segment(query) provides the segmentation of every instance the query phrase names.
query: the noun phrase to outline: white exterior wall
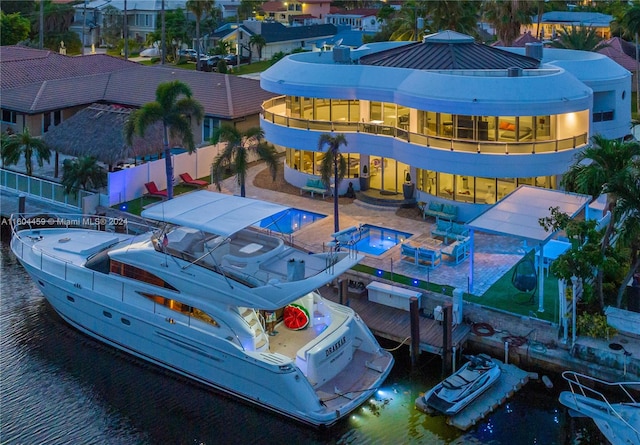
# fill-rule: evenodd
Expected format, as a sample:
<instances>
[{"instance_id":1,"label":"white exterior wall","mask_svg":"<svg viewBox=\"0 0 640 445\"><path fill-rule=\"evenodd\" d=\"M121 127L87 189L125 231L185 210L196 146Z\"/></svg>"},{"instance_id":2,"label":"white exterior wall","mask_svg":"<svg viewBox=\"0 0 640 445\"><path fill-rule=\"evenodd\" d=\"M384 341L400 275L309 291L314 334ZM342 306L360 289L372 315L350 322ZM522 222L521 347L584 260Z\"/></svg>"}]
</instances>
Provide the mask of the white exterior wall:
<instances>
[{"instance_id":1,"label":"white exterior wall","mask_svg":"<svg viewBox=\"0 0 640 445\"><path fill-rule=\"evenodd\" d=\"M551 116L556 118L554 139L562 139L585 133L589 136L599 133L609 138L620 138L629 133L631 86L631 74L605 56L578 51L545 49L541 69L524 71L520 77L508 77L505 70L473 70L429 71L351 64L334 64L332 52L295 54L287 57L261 74L262 89L278 94L320 98L360 100L362 118L368 117L368 100L399 104L410 108L410 131L416 132L417 110L476 116ZM389 157L417 168L459 175L496 178L521 178L562 175L575 160L576 150L530 154L480 154L419 146L389 136L346 132L348 144L343 152ZM322 132L288 127L261 120L267 141L282 146L304 150L313 150ZM615 119L593 124L594 92L613 92L615 99ZM363 55L400 45L386 42L379 44L369 44L351 52L352 61ZM290 171L291 179L299 180L304 176ZM524 53L524 49L512 49L516 52Z\"/></svg>"}]
</instances>

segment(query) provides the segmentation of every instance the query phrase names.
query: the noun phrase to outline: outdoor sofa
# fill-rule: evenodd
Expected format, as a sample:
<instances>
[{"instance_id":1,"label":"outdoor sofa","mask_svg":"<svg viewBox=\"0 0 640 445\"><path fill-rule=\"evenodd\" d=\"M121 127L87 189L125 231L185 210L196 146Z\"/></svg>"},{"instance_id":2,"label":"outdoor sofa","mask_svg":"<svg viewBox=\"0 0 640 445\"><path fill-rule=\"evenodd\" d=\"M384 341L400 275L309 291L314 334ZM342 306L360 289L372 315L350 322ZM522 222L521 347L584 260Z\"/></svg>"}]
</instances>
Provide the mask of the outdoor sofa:
<instances>
[{"instance_id":1,"label":"outdoor sofa","mask_svg":"<svg viewBox=\"0 0 640 445\"><path fill-rule=\"evenodd\" d=\"M305 192L309 192L312 198L315 193L321 194L324 199L328 191L324 183L319 179L309 179L304 187L301 187L300 192L301 196Z\"/></svg>"},{"instance_id":2,"label":"outdoor sofa","mask_svg":"<svg viewBox=\"0 0 640 445\"><path fill-rule=\"evenodd\" d=\"M436 217L436 223L434 227L431 231L431 235L434 237L439 237L443 238L445 244L448 244L449 240L454 240L458 241L463 239L469 236L469 232L467 228L463 224L457 223L442 219Z\"/></svg>"},{"instance_id":3,"label":"outdoor sofa","mask_svg":"<svg viewBox=\"0 0 640 445\"><path fill-rule=\"evenodd\" d=\"M406 261L419 266L425 266L431 269L435 269L440 265L442 257L440 250L422 246L415 246L405 243L401 244L401 260Z\"/></svg>"},{"instance_id":4,"label":"outdoor sofa","mask_svg":"<svg viewBox=\"0 0 640 445\"><path fill-rule=\"evenodd\" d=\"M470 247L470 237L465 237L455 241L449 245L442 248L441 252L443 256L453 261L457 265L464 261L469 257Z\"/></svg>"},{"instance_id":5,"label":"outdoor sofa","mask_svg":"<svg viewBox=\"0 0 640 445\"><path fill-rule=\"evenodd\" d=\"M431 216L437 219L443 219L451 221L457 220L458 212L458 207L454 205L450 204L445 204L438 202L433 202L433 201L423 206L423 219L426 219L426 216Z\"/></svg>"}]
</instances>

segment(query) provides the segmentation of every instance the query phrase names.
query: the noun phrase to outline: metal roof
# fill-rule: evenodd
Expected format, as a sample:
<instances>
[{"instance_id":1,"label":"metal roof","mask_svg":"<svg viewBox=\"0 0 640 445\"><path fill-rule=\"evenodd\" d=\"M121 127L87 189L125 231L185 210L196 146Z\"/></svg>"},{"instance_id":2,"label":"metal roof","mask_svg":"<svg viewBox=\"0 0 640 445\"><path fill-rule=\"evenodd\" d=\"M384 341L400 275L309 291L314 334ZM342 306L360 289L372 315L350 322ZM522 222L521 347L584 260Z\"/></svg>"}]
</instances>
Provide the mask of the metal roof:
<instances>
[{"instance_id":1,"label":"metal roof","mask_svg":"<svg viewBox=\"0 0 640 445\"><path fill-rule=\"evenodd\" d=\"M539 68L540 62L536 59L475 42L473 37L451 31L445 31L425 37L423 41L367 55L360 58L359 63L363 65L369 65L426 70L477 70L506 69L516 67L524 69L532 69Z\"/></svg>"}]
</instances>

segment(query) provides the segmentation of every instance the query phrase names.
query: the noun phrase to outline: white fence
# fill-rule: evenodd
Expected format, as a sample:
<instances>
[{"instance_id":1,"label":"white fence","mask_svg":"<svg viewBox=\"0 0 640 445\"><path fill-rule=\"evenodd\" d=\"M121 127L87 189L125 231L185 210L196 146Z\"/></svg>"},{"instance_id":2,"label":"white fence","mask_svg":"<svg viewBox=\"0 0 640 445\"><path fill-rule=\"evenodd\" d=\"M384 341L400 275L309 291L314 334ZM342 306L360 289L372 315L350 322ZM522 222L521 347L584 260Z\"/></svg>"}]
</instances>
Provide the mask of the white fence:
<instances>
[{"instance_id":1,"label":"white fence","mask_svg":"<svg viewBox=\"0 0 640 445\"><path fill-rule=\"evenodd\" d=\"M116 172L109 172L108 177L108 207L138 198L146 194L145 184L152 181L157 185L158 189L163 190L167 188L165 159L155 160L134 167L126 168ZM185 153L173 155L172 159L174 170L174 178L178 178L181 173L189 173L194 179L211 175L211 164L225 144L220 144L202 147L198 149L191 154Z\"/></svg>"}]
</instances>

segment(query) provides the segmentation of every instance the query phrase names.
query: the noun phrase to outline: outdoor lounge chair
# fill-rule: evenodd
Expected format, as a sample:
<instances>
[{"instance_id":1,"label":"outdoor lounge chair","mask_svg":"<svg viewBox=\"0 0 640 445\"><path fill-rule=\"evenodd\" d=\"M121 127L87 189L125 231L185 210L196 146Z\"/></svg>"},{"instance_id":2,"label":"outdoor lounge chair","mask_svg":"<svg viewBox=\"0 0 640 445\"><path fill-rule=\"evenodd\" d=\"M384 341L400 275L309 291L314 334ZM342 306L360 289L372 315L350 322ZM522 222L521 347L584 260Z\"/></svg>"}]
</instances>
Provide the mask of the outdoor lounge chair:
<instances>
[{"instance_id":1,"label":"outdoor lounge chair","mask_svg":"<svg viewBox=\"0 0 640 445\"><path fill-rule=\"evenodd\" d=\"M159 190L156 185L155 182L151 181L151 182L145 184L145 186L147 190L149 195L163 198L167 198L168 194L167 190Z\"/></svg>"},{"instance_id":2,"label":"outdoor lounge chair","mask_svg":"<svg viewBox=\"0 0 640 445\"><path fill-rule=\"evenodd\" d=\"M203 180L193 179L189 173L184 173L179 175L179 176L185 184L194 186L199 187L206 187L210 184L208 182Z\"/></svg>"}]
</instances>

